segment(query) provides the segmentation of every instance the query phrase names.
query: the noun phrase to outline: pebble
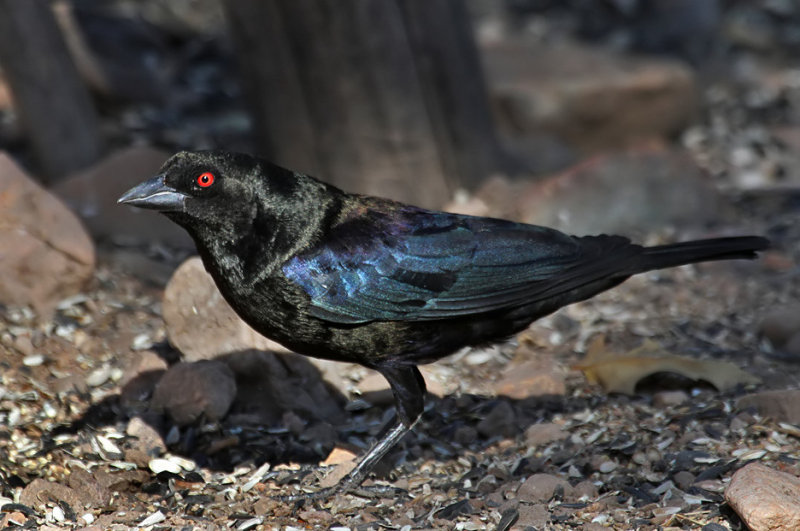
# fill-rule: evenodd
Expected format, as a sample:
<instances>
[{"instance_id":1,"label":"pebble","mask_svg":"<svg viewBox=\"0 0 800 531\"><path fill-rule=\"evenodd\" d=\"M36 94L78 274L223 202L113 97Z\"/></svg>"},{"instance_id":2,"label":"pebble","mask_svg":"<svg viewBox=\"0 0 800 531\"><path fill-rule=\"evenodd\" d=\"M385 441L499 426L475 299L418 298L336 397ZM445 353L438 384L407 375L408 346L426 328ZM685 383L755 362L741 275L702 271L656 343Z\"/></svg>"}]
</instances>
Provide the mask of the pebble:
<instances>
[{"instance_id":1,"label":"pebble","mask_svg":"<svg viewBox=\"0 0 800 531\"><path fill-rule=\"evenodd\" d=\"M567 438L570 435L560 425L546 421L545 423L533 424L526 429L525 434L526 443L530 446L536 446L548 444L548 443Z\"/></svg>"},{"instance_id":2,"label":"pebble","mask_svg":"<svg viewBox=\"0 0 800 531\"><path fill-rule=\"evenodd\" d=\"M759 333L764 337L769 340L773 347L780 349L784 348L790 340L794 336L800 332L800 305L793 305L775 309L766 314L759 325Z\"/></svg>"},{"instance_id":3,"label":"pebble","mask_svg":"<svg viewBox=\"0 0 800 531\"><path fill-rule=\"evenodd\" d=\"M614 461L610 460L606 460L601 463L598 468L598 472L606 474L615 470L618 465Z\"/></svg>"},{"instance_id":4,"label":"pebble","mask_svg":"<svg viewBox=\"0 0 800 531\"><path fill-rule=\"evenodd\" d=\"M55 505L53 508L52 513L53 519L57 522L64 522L65 518L65 515L64 511L59 505Z\"/></svg>"},{"instance_id":5,"label":"pebble","mask_svg":"<svg viewBox=\"0 0 800 531\"><path fill-rule=\"evenodd\" d=\"M30 367L40 366L44 363L46 358L43 354L39 353L40 354L34 354L27 356L23 359L23 365Z\"/></svg>"},{"instance_id":6,"label":"pebble","mask_svg":"<svg viewBox=\"0 0 800 531\"><path fill-rule=\"evenodd\" d=\"M500 400L490 411L477 425L477 431L482 435L486 437L491 437L499 435L506 437L513 436L517 429L516 422L516 415L513 406L506 401Z\"/></svg>"},{"instance_id":7,"label":"pebble","mask_svg":"<svg viewBox=\"0 0 800 531\"><path fill-rule=\"evenodd\" d=\"M165 520L166 516L159 510L142 520L139 524L138 523L139 527L146 527L154 525L159 523Z\"/></svg>"},{"instance_id":8,"label":"pebble","mask_svg":"<svg viewBox=\"0 0 800 531\"><path fill-rule=\"evenodd\" d=\"M181 473L182 467L177 463L169 459L163 458L154 458L148 463L148 467L156 474L163 472L168 472L176 475Z\"/></svg>"},{"instance_id":9,"label":"pebble","mask_svg":"<svg viewBox=\"0 0 800 531\"><path fill-rule=\"evenodd\" d=\"M539 502L548 502L558 491L562 492L565 499L574 497L574 489L565 479L548 474L534 474L527 479L520 487L517 492L517 498L522 502L536 503Z\"/></svg>"},{"instance_id":10,"label":"pebble","mask_svg":"<svg viewBox=\"0 0 800 531\"><path fill-rule=\"evenodd\" d=\"M140 416L136 416L131 418L126 428L126 434L137 439L134 446L151 456L157 456L166 452L166 444L158 431Z\"/></svg>"},{"instance_id":11,"label":"pebble","mask_svg":"<svg viewBox=\"0 0 800 531\"><path fill-rule=\"evenodd\" d=\"M156 385L151 400L151 408L155 411L162 411L168 414L176 424L183 426L190 424L202 416L211 421L219 420L226 414L236 396L237 388L235 377L231 369L223 362L217 360L203 361L191 363L181 362L169 368Z\"/></svg>"},{"instance_id":12,"label":"pebble","mask_svg":"<svg viewBox=\"0 0 800 531\"><path fill-rule=\"evenodd\" d=\"M86 384L90 387L97 387L101 385L107 381L110 377L111 373L111 367L107 365L103 365L103 366L92 371L86 378Z\"/></svg>"},{"instance_id":13,"label":"pebble","mask_svg":"<svg viewBox=\"0 0 800 531\"><path fill-rule=\"evenodd\" d=\"M662 391L653 395L653 406L660 409L663 408L681 405L689 400L689 396L685 391L679 390L672 391Z\"/></svg>"},{"instance_id":14,"label":"pebble","mask_svg":"<svg viewBox=\"0 0 800 531\"><path fill-rule=\"evenodd\" d=\"M673 477L674 483L682 490L686 490L693 484L695 480L695 476L691 473L687 471L678 471Z\"/></svg>"}]
</instances>

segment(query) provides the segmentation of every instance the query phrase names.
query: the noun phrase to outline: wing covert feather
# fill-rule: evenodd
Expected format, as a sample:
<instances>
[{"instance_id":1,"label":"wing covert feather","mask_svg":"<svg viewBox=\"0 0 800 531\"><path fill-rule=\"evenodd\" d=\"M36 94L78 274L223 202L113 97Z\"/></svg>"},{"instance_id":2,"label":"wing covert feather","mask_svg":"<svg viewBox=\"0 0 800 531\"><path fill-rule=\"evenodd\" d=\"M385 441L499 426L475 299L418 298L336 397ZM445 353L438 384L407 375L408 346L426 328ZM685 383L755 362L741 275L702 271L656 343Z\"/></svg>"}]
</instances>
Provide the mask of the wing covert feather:
<instances>
[{"instance_id":1,"label":"wing covert feather","mask_svg":"<svg viewBox=\"0 0 800 531\"><path fill-rule=\"evenodd\" d=\"M579 278L586 265L579 240L552 229L504 221L413 209L385 214L372 212L334 228L324 242L288 260L283 266L284 274L303 289L311 298L312 314L319 318L338 323L358 323L379 320L428 320L475 314L522 305L553 289L551 284L563 281L569 284Z\"/></svg>"}]
</instances>

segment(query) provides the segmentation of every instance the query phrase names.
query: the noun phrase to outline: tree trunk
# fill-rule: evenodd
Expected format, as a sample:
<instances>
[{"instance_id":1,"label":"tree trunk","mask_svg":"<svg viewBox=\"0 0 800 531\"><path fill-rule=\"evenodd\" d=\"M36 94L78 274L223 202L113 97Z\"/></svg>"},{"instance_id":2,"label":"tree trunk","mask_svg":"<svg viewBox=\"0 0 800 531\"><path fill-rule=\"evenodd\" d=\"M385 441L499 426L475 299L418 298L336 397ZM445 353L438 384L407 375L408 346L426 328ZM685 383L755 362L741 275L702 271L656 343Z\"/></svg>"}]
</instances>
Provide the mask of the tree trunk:
<instances>
[{"instance_id":1,"label":"tree trunk","mask_svg":"<svg viewBox=\"0 0 800 531\"><path fill-rule=\"evenodd\" d=\"M463 6L458 1L402 2L383 0L225 0L232 35L238 50L247 94L252 105L261 153L280 164L324 178L350 191L381 195L429 207L439 207L446 202L457 184L471 185L486 173L495 147L483 81Z\"/></svg>"},{"instance_id":2,"label":"tree trunk","mask_svg":"<svg viewBox=\"0 0 800 531\"><path fill-rule=\"evenodd\" d=\"M97 160L101 153L101 142L95 110L89 95L73 64L54 18L49 2L45 0L0 0L0 62L7 77L21 122L29 137L35 155L46 179L52 179L84 167Z\"/></svg>"}]
</instances>

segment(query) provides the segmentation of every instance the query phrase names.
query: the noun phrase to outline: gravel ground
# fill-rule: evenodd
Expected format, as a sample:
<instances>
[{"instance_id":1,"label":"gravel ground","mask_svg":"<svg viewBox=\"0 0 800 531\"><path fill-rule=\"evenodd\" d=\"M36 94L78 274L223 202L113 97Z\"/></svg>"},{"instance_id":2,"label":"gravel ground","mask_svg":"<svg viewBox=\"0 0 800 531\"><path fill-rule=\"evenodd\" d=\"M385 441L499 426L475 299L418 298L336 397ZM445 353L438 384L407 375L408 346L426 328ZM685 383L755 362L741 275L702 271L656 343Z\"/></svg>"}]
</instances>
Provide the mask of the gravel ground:
<instances>
[{"instance_id":1,"label":"gravel ground","mask_svg":"<svg viewBox=\"0 0 800 531\"><path fill-rule=\"evenodd\" d=\"M314 431L293 428L292 417L267 426L246 415L230 415L220 421L179 428L154 418L126 380L143 353L154 351L170 362L177 356L166 344L159 303L161 291L109 266L100 266L92 291L64 302L52 324L36 325L25 311L4 309L0 363L0 495L12 503L3 507L7 522L77 528L91 524L101 529L130 527L191 528L228 527L243 529L348 527L352 529L401 528L509 529L512 525L555 528L682 528L741 529L739 520L723 501L723 491L735 469L754 459L800 475L800 428L736 409L742 387L724 393L681 377L646 379L635 396L608 395L570 367L580 360L591 339L603 334L609 349L633 349L646 337L672 352L699 358L730 361L762 379L766 388L797 386L796 358L777 357L756 334L765 312L797 298L800 287L795 270L782 269L785 262L795 263L800 250L795 245L760 263L712 264L644 275L589 302L578 304L539 322L513 342L486 355L481 351L465 352L438 363L430 370L456 385L454 394L430 398L424 419L365 485L393 487L374 498L343 494L322 502L284 503L272 497L314 488L323 462L333 446L359 454L391 413L362 399L351 402L349 416L331 432L315 437ZM554 354L558 370L566 374L564 393L514 399L494 395L495 383L520 350L535 358ZM755 227L770 232L790 224L792 213L773 212L771 202L758 223L752 197L747 203ZM166 451L157 459L146 452L148 435ZM789 233L778 245L797 240ZM148 418L160 431L146 428Z\"/></svg>"}]
</instances>

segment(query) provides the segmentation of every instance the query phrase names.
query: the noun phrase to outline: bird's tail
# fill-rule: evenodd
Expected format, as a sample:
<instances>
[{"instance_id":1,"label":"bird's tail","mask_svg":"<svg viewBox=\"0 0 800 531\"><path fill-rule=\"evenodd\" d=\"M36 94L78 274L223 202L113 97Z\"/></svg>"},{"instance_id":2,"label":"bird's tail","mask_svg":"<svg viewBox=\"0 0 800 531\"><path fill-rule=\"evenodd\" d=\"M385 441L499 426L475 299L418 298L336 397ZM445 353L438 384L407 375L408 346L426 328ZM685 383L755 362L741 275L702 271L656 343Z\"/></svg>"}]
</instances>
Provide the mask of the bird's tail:
<instances>
[{"instance_id":1,"label":"bird's tail","mask_svg":"<svg viewBox=\"0 0 800 531\"><path fill-rule=\"evenodd\" d=\"M743 236L741 237L727 237L683 242L649 247L645 247L635 265L635 269L631 274L641 273L647 271L700 262L733 259L753 259L757 257L756 252L769 248L770 244L768 239L757 236Z\"/></svg>"}]
</instances>

